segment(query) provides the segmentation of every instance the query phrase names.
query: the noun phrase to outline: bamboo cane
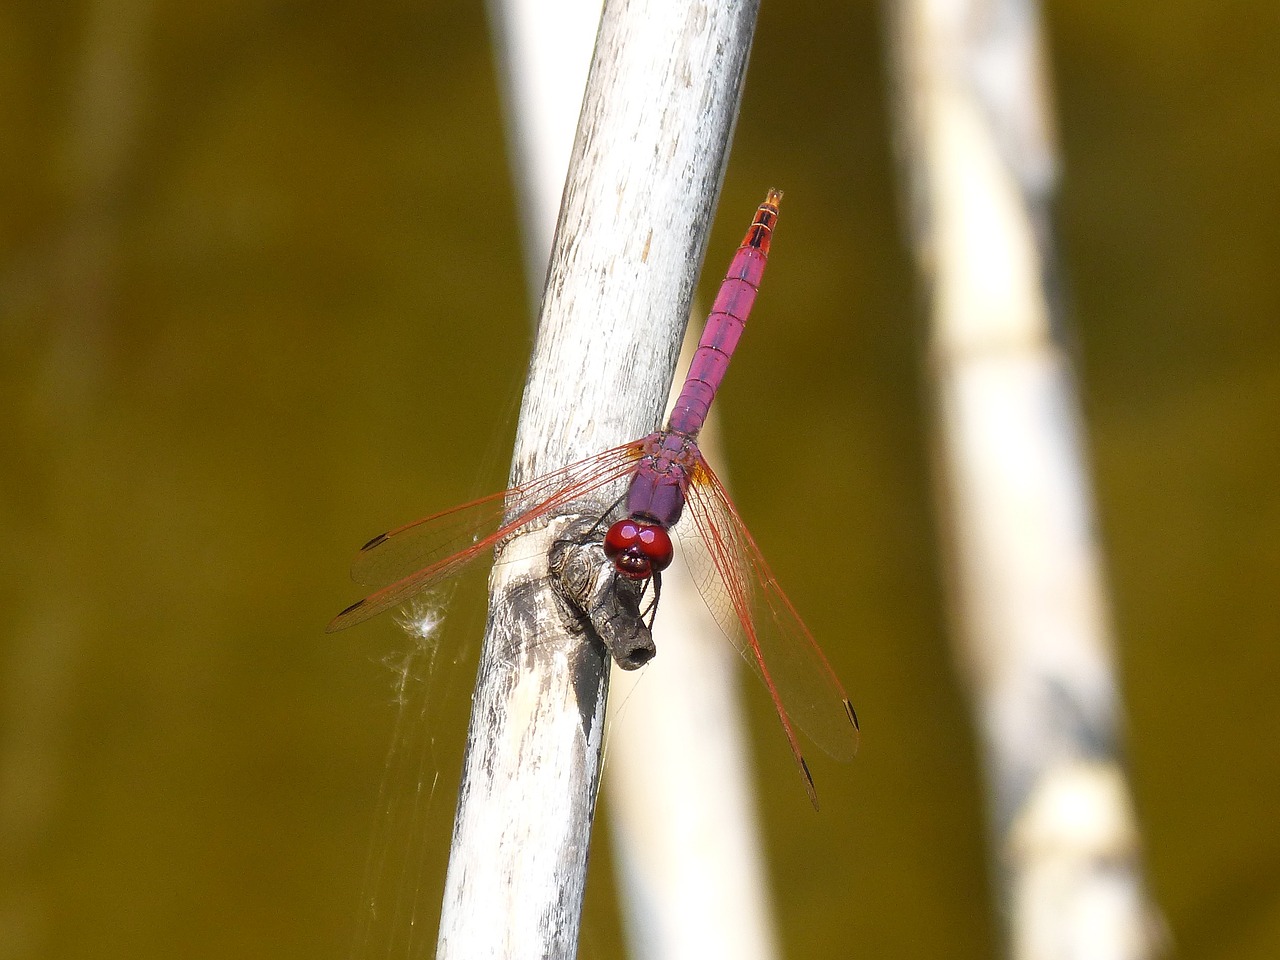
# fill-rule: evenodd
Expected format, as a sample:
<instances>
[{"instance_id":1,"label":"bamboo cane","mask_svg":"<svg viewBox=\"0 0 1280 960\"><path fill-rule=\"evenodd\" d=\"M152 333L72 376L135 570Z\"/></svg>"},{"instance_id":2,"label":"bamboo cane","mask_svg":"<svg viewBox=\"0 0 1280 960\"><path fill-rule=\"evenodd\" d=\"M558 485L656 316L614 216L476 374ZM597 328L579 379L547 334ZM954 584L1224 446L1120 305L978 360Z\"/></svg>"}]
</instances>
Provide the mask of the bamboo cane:
<instances>
[{"instance_id":1,"label":"bamboo cane","mask_svg":"<svg viewBox=\"0 0 1280 960\"><path fill-rule=\"evenodd\" d=\"M673 9L653 0L621 0L607 4L600 25L555 238L518 432L511 481L516 483L647 432L657 422L669 385L727 155L756 12L756 3ZM602 741L607 675L603 651L588 644L564 622L545 571L550 527L525 535L542 539L538 549L512 543L507 553L531 560L496 564L491 579L490 615L477 683L441 922L438 957L572 957L576 947ZM602 511L610 504L604 500L581 506Z\"/></svg>"}]
</instances>

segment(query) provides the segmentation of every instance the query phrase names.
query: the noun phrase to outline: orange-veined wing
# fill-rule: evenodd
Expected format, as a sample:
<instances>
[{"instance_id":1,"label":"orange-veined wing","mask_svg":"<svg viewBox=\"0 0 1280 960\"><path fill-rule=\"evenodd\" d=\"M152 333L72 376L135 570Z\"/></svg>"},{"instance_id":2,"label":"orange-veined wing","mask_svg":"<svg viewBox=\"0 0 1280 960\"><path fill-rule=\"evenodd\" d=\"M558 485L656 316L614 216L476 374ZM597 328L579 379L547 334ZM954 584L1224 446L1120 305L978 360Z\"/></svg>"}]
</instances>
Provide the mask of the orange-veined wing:
<instances>
[{"instance_id":1,"label":"orange-veined wing","mask_svg":"<svg viewBox=\"0 0 1280 960\"><path fill-rule=\"evenodd\" d=\"M480 556L491 554L494 547L524 526L575 503L597 489L632 473L641 450L641 441L632 441L533 479L521 485L442 512L395 529L371 539L361 549L352 565L352 576L358 582L382 588L340 612L328 625L325 632L334 632L355 625L405 601L449 577Z\"/></svg>"},{"instance_id":2,"label":"orange-veined wing","mask_svg":"<svg viewBox=\"0 0 1280 960\"><path fill-rule=\"evenodd\" d=\"M721 629L729 637L768 689L812 800L817 805L816 794L794 730L798 727L827 753L839 760L851 760L858 746L857 720L850 701L826 658L776 580L720 481L703 460L696 468L685 500L689 520L678 527L682 548L695 583Z\"/></svg>"}]
</instances>

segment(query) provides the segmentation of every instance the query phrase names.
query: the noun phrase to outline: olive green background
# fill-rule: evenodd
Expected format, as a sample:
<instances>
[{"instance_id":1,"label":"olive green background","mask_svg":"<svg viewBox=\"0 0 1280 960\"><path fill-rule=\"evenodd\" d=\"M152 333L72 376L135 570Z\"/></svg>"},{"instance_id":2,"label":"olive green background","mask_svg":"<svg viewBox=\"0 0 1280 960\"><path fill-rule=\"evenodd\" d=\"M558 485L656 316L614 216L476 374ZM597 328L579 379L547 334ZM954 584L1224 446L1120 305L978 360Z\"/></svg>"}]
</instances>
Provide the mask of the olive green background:
<instances>
[{"instance_id":1,"label":"olive green background","mask_svg":"<svg viewBox=\"0 0 1280 960\"><path fill-rule=\"evenodd\" d=\"M418 955L430 955L483 604L480 578L459 586L435 667L412 666L399 753L387 764L406 640L388 619L330 638L322 625L359 593L345 575L352 549L379 530L502 486L531 333L502 121L483 11L472 4L121 0L65 4L12 0L0 7L0 663L0 958L347 957L371 888L419 903ZM1065 166L1060 225L1127 705L1133 780L1152 882L1180 957L1280 957L1280 654L1276 646L1280 585L1280 429L1280 6L1271 1L1138 3L1056 0L1045 11ZM849 687L864 723L864 749L852 766L814 760L825 809L810 812L762 690L747 686L782 940L791 957L992 957L998 950L973 737L948 653L931 499L918 294L905 252L887 123L881 22L874 4L765 2L707 271L714 278L768 185L788 191L766 288L719 405L737 505ZM622 952L603 816L593 856L581 956L614 957ZM422 881L363 880L371 832L393 848L411 844ZM362 955L411 955L407 947L381 915ZM421 772L439 781L418 813L397 814ZM783 445L795 459L783 470L765 455Z\"/></svg>"}]
</instances>

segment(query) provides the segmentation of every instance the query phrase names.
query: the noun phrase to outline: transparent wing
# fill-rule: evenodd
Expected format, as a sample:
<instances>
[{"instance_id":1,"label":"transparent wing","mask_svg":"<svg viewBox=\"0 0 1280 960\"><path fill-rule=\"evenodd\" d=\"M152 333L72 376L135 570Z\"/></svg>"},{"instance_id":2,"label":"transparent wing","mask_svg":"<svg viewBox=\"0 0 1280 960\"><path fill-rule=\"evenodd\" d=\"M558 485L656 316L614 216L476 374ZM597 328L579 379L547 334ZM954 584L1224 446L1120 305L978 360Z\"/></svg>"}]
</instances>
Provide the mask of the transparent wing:
<instances>
[{"instance_id":1,"label":"transparent wing","mask_svg":"<svg viewBox=\"0 0 1280 960\"><path fill-rule=\"evenodd\" d=\"M824 751L839 760L851 760L858 746L857 718L844 690L826 658L776 580L724 488L704 460L695 469L686 504L689 520L678 528L682 548L694 581L718 624L763 681L774 702L790 744L816 806L812 783L794 731L797 726Z\"/></svg>"},{"instance_id":2,"label":"transparent wing","mask_svg":"<svg viewBox=\"0 0 1280 960\"><path fill-rule=\"evenodd\" d=\"M430 516L375 537L363 546L353 563L352 576L357 582L382 588L340 612L328 625L325 632L333 632L353 626L403 602L456 573L473 560L491 553L495 545L527 524L568 505L604 485L631 474L640 455L641 441L633 441L541 476L517 487Z\"/></svg>"}]
</instances>

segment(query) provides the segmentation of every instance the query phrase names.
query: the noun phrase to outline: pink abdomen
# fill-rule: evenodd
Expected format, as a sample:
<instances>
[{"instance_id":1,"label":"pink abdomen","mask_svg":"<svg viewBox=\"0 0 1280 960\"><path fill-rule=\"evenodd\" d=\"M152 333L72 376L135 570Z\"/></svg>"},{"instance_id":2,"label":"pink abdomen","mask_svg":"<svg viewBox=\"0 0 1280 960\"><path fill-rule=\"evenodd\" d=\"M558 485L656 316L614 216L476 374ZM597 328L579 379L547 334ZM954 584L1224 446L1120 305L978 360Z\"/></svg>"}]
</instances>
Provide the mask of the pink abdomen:
<instances>
[{"instance_id":1,"label":"pink abdomen","mask_svg":"<svg viewBox=\"0 0 1280 960\"><path fill-rule=\"evenodd\" d=\"M735 256L717 295L684 384L668 421L668 429L695 437L704 423L711 404L722 381L757 294L766 263L773 226L776 221L781 193L773 189L760 207Z\"/></svg>"}]
</instances>

